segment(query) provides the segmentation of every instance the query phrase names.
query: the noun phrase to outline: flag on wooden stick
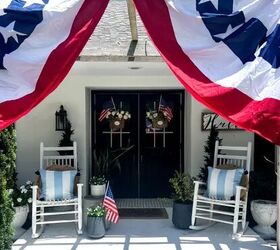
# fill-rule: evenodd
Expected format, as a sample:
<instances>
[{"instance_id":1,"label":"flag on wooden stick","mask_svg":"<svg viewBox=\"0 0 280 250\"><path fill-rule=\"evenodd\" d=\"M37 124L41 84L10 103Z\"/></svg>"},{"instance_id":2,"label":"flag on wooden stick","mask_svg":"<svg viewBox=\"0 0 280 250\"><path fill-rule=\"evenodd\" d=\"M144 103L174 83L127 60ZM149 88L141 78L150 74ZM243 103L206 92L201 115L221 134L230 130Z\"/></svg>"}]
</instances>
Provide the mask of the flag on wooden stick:
<instances>
[{"instance_id":1,"label":"flag on wooden stick","mask_svg":"<svg viewBox=\"0 0 280 250\"><path fill-rule=\"evenodd\" d=\"M114 201L113 194L109 185L109 183L108 182L107 188L104 199L103 204L106 210L106 220L116 223L117 223L119 219L119 215L115 200Z\"/></svg>"}]
</instances>

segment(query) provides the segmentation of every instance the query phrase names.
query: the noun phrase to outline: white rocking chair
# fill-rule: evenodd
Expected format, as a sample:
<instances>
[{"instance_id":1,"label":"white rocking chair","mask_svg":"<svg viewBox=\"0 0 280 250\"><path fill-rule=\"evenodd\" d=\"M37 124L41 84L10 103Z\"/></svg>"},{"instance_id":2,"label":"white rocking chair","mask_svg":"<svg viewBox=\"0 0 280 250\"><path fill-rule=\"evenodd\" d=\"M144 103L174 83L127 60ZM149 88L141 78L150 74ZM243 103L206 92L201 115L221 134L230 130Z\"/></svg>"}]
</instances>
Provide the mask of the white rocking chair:
<instances>
[{"instance_id":1,"label":"white rocking chair","mask_svg":"<svg viewBox=\"0 0 280 250\"><path fill-rule=\"evenodd\" d=\"M215 222L219 222L227 224L233 225L233 238L237 238L243 234L248 224L246 221L247 199L248 195L248 187L240 186L236 186L236 194L233 200L224 200L212 199L205 195L201 191L200 187L207 184L196 180L195 185L193 203L193 208L190 229L199 230L204 229L210 226ZM215 169L218 165L231 164L237 167L241 167L246 171L247 169L248 181L249 177L251 156L251 143L250 141L246 147L228 146L219 146L219 141L216 141L214 155L214 161L213 166ZM200 226L196 226L196 219L206 220L210 223ZM242 232L237 233L239 223L242 223ZM245 191L244 199L241 199L241 189ZM228 154L224 154L226 150Z\"/></svg>"},{"instance_id":2,"label":"white rocking chair","mask_svg":"<svg viewBox=\"0 0 280 250\"><path fill-rule=\"evenodd\" d=\"M82 234L82 188L83 184L77 184L77 196L72 199L64 200L39 200L38 195L38 186L32 186L33 191L32 198L33 198L32 207L32 238L37 238L40 236L44 229L45 224L64 223L72 222L76 223L76 229L78 234ZM51 165L55 165L62 168L66 166L71 166L77 170L77 145L74 141L73 146L67 147L44 147L43 143L40 143L40 170L43 169ZM62 207L68 206L72 206L73 210L69 211L57 212L45 212L45 208L52 207ZM45 217L50 216L54 216L67 215L74 215L74 218L69 219L57 220L46 220ZM58 155L58 151L69 151L73 151L73 155ZM37 228L40 224L40 228L37 232Z\"/></svg>"}]
</instances>

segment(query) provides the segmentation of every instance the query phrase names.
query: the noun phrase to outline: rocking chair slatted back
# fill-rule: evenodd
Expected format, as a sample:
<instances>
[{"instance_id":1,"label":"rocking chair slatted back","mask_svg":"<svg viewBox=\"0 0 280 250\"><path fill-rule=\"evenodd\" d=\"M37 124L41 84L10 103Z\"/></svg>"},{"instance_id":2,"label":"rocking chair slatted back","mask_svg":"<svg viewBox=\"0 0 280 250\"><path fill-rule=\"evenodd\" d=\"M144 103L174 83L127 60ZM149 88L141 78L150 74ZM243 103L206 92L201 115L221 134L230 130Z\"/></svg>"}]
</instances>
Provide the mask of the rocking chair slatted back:
<instances>
[{"instance_id":1,"label":"rocking chair slatted back","mask_svg":"<svg viewBox=\"0 0 280 250\"><path fill-rule=\"evenodd\" d=\"M218 165L231 164L232 164L238 167L241 167L245 170L250 171L251 153L251 142L248 142L248 146L247 147L225 146L219 146L219 142L218 139L215 143L214 161L213 166L213 167L217 167ZM231 154L226 154L226 152L228 152ZM240 155L243 153L245 155Z\"/></svg>"},{"instance_id":2,"label":"rocking chair slatted back","mask_svg":"<svg viewBox=\"0 0 280 250\"><path fill-rule=\"evenodd\" d=\"M70 166L76 169L77 169L77 143L75 142L74 141L73 146L63 147L44 147L44 145L42 141L40 144L40 169L44 169L48 166L52 165L63 166ZM63 151L71 151L74 153L70 155L58 155L60 154L58 153Z\"/></svg>"}]
</instances>

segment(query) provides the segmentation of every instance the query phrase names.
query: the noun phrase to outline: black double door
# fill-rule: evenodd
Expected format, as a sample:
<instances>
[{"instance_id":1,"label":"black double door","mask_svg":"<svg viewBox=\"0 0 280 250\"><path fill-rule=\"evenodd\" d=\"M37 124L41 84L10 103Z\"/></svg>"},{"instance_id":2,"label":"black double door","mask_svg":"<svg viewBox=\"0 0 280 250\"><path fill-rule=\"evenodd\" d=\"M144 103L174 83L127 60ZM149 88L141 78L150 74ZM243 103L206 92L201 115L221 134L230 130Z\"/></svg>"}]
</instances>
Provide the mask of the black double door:
<instances>
[{"instance_id":1,"label":"black double door","mask_svg":"<svg viewBox=\"0 0 280 250\"><path fill-rule=\"evenodd\" d=\"M169 182L169 178L173 175L175 170L182 171L183 167L183 109L184 95L183 91L172 91L92 91L92 148L97 152L101 149L107 148L114 153L119 150L133 146L131 149L119 158L120 163L120 167L111 170L111 185L115 197L120 198L146 198L169 197L171 193ZM109 117L99 121L101 113L111 108L111 113L117 110L122 113L122 118L126 115L122 128L111 126ZM160 103L162 104L163 111L168 111L165 114L169 117L173 116L170 121L163 124L155 117L152 119L147 118L147 112L150 112L150 116L158 112ZM96 170L93 165L92 173L94 174ZM112 102L114 107L116 109L112 109Z\"/></svg>"}]
</instances>

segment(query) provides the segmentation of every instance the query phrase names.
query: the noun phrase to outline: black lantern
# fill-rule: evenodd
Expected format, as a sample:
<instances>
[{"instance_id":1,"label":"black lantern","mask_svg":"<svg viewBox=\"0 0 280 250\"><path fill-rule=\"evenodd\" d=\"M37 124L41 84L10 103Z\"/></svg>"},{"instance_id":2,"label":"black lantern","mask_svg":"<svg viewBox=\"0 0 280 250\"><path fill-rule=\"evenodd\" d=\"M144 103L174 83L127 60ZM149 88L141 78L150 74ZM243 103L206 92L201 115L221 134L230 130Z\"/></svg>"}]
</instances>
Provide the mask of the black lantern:
<instances>
[{"instance_id":1,"label":"black lantern","mask_svg":"<svg viewBox=\"0 0 280 250\"><path fill-rule=\"evenodd\" d=\"M66 129L67 125L67 111L65 110L64 109L62 104L59 111L56 111L55 115L55 119L56 131L64 131Z\"/></svg>"}]
</instances>

